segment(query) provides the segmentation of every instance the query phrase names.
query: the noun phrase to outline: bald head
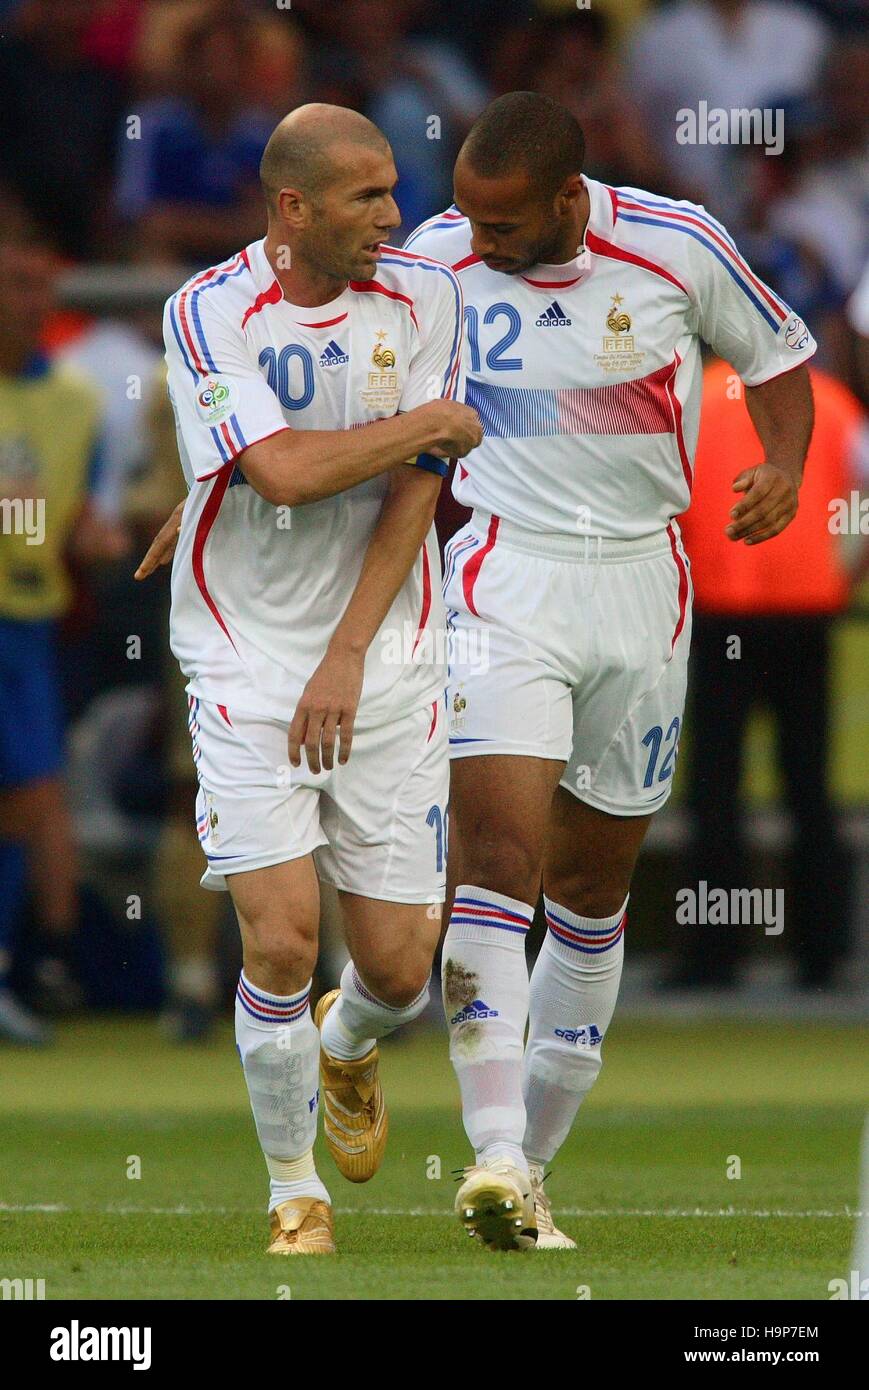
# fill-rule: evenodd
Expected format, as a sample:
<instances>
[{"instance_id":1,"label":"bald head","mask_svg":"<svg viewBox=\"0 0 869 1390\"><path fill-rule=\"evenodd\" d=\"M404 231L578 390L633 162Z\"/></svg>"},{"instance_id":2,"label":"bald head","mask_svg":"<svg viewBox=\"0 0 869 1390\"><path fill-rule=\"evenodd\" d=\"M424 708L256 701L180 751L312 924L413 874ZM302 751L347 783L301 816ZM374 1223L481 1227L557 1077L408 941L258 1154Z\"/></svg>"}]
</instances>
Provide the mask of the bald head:
<instances>
[{"instance_id":1,"label":"bald head","mask_svg":"<svg viewBox=\"0 0 869 1390\"><path fill-rule=\"evenodd\" d=\"M402 219L392 194L398 179L389 143L369 119L348 108L318 103L305 105L290 113L272 133L261 160L260 173L268 208L267 254L273 266L286 272L283 286L292 302L292 294L300 292L300 282L328 283L337 295L346 282L373 278L381 245ZM286 285L287 275L295 282L295 288Z\"/></svg>"},{"instance_id":2,"label":"bald head","mask_svg":"<svg viewBox=\"0 0 869 1390\"><path fill-rule=\"evenodd\" d=\"M389 145L381 131L363 115L349 108L321 103L310 103L297 108L280 122L268 140L260 164L260 177L270 214L276 210L278 195L283 188L297 189L307 196L317 198L342 162L342 156L355 146L379 153L389 154Z\"/></svg>"}]
</instances>

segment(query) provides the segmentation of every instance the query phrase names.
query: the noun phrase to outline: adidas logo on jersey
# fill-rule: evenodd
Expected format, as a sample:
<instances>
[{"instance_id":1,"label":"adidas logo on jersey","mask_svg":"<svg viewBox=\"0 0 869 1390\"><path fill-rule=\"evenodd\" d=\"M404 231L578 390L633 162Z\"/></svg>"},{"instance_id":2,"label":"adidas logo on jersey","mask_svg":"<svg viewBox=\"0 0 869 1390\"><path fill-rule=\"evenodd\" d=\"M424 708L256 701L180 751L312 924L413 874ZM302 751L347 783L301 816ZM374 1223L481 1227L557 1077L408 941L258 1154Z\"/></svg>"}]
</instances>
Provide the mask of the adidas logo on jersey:
<instances>
[{"instance_id":1,"label":"adidas logo on jersey","mask_svg":"<svg viewBox=\"0 0 869 1390\"><path fill-rule=\"evenodd\" d=\"M464 1006L450 1021L452 1025L489 1018L499 1017L499 1010L491 1009L482 999L476 999L469 1004Z\"/></svg>"},{"instance_id":2,"label":"adidas logo on jersey","mask_svg":"<svg viewBox=\"0 0 869 1390\"><path fill-rule=\"evenodd\" d=\"M553 301L540 318L536 320L536 326L570 326L572 321L565 313L558 301Z\"/></svg>"},{"instance_id":3,"label":"adidas logo on jersey","mask_svg":"<svg viewBox=\"0 0 869 1390\"><path fill-rule=\"evenodd\" d=\"M319 358L319 364L323 367L329 367L346 363L349 361L349 355L332 339Z\"/></svg>"},{"instance_id":4,"label":"adidas logo on jersey","mask_svg":"<svg viewBox=\"0 0 869 1390\"><path fill-rule=\"evenodd\" d=\"M595 1024L588 1026L582 1026L572 1029L554 1029L555 1036L570 1044L574 1044L580 1047L590 1047L599 1046L602 1041L602 1034Z\"/></svg>"}]
</instances>

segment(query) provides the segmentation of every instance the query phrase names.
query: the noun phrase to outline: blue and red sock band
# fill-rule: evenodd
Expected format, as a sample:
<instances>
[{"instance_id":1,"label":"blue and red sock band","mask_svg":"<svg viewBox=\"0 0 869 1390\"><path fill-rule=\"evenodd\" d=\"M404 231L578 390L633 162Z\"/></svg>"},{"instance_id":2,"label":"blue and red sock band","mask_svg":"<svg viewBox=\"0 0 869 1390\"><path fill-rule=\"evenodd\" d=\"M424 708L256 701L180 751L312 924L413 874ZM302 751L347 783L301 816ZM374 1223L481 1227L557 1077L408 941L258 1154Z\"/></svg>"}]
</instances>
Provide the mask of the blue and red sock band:
<instances>
[{"instance_id":1,"label":"blue and red sock band","mask_svg":"<svg viewBox=\"0 0 869 1390\"><path fill-rule=\"evenodd\" d=\"M304 1015L309 1005L310 983L300 992L291 996L279 996L270 994L261 989L252 987L242 971L239 978L237 993L237 1000L248 1014L258 1021L265 1023L289 1025L298 1022Z\"/></svg>"}]
</instances>

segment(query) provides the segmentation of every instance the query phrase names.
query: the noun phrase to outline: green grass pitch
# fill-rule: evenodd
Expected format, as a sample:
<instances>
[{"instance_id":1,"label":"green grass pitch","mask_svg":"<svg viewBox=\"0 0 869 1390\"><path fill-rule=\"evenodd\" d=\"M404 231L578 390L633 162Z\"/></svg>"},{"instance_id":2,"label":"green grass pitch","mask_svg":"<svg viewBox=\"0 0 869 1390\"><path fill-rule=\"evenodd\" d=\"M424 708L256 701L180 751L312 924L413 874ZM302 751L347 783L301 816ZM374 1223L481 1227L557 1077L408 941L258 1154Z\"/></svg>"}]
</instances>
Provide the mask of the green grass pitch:
<instances>
[{"instance_id":1,"label":"green grass pitch","mask_svg":"<svg viewBox=\"0 0 869 1390\"><path fill-rule=\"evenodd\" d=\"M335 1202L338 1257L282 1260L264 1257L266 1180L229 1024L206 1048L183 1049L165 1042L152 1021L104 1019L67 1025L51 1052L3 1051L0 1090L0 1277L45 1278L47 1299L604 1299L828 1299L828 1281L848 1274L858 1191L859 1146L867 1089L865 1034L850 1026L736 1023L680 1024L617 1019L607 1040L604 1070L554 1168L549 1186L562 1224L578 1241L578 1251L491 1255L469 1240L450 1214L455 1190L451 1171L469 1159L443 1036L424 1032L384 1047L384 1078L392 1119L385 1166L370 1184L353 1187L338 1175L324 1149L319 1166Z\"/></svg>"}]
</instances>

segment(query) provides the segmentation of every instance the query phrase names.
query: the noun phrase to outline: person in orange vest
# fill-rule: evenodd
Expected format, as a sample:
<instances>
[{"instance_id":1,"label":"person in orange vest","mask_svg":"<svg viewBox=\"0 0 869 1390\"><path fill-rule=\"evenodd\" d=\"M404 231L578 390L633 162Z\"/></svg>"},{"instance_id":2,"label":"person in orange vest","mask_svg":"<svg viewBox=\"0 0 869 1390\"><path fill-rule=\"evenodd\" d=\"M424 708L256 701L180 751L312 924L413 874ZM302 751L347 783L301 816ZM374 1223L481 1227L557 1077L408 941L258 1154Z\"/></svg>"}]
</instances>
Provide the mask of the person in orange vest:
<instances>
[{"instance_id":1,"label":"person in orange vest","mask_svg":"<svg viewBox=\"0 0 869 1390\"><path fill-rule=\"evenodd\" d=\"M859 402L842 384L821 370L810 369L815 401L815 428L805 467L798 512L789 528L760 547L734 544L724 532L734 500L731 480L737 471L755 465L761 448L745 404L742 385L730 366L714 358L706 368L692 503L680 521L696 594L690 678L698 733L692 749L689 795L693 818L691 863L695 882L727 890L752 887L744 841L745 806L740 791L747 722L754 707L767 706L775 721L778 759L793 827L789 890L785 891L782 940L794 958L799 986L813 988L827 986L847 949L851 864L839 836L828 783L830 630L847 605L860 560L846 542L849 534L860 536L857 456L864 418ZM738 967L760 925L685 926L671 986L735 985Z\"/></svg>"}]
</instances>

